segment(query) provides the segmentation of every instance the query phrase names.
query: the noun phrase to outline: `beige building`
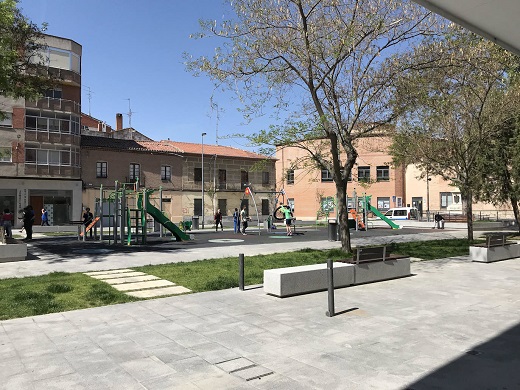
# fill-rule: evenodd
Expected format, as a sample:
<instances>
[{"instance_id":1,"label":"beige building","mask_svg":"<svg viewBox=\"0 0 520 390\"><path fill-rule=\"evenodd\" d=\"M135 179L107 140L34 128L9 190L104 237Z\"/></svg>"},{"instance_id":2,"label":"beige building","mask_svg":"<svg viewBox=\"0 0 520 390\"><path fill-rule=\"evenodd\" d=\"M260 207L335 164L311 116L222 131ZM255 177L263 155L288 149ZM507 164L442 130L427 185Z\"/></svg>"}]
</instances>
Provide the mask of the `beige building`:
<instances>
[{"instance_id":1,"label":"beige building","mask_svg":"<svg viewBox=\"0 0 520 390\"><path fill-rule=\"evenodd\" d=\"M360 139L357 145L359 156L347 188L349 199L349 207L354 207L354 196L370 195L374 206L381 210L385 210L407 204L404 169L391 167L391 159L386 151L390 143L390 137L371 137L366 139ZM305 168L293 169L296 162L308 153L300 148L291 146L278 149L276 156L277 186L284 189L289 204L293 205L296 218L307 219L323 218L325 210L330 209L336 194L335 186L331 173L326 170L321 170Z\"/></svg>"},{"instance_id":2,"label":"beige building","mask_svg":"<svg viewBox=\"0 0 520 390\"><path fill-rule=\"evenodd\" d=\"M439 211L443 214L463 214L463 207L460 191L450 183L437 176L424 176L416 166L394 167L391 163L392 159L388 152L391 141L391 137L379 136L358 139L356 146L359 155L347 187L350 207L354 207L354 196L371 195L371 204L379 210L383 212L393 207L408 206L417 207L422 217L426 218L428 210L432 213ZM278 148L276 156L277 189L283 188L289 203L293 205L296 218L307 220L325 218L329 209L334 214L335 185L329 172L315 169L294 167L295 163L308 154L301 148L291 146ZM496 206L485 203L474 203L474 212L476 219L512 218L511 205Z\"/></svg>"},{"instance_id":3,"label":"beige building","mask_svg":"<svg viewBox=\"0 0 520 390\"><path fill-rule=\"evenodd\" d=\"M270 212L270 203L275 185L275 160L257 154L225 146L207 145L169 141L150 141L121 139L102 136L91 136L83 135L82 140L81 155L84 192L84 205L93 208L100 195L101 185L106 191L106 195L114 190L116 179L119 187L126 182L126 188L134 189L134 183L138 182L138 188L155 190L151 197L152 203L163 211L174 223L204 215L206 224L212 224L214 214L219 207L224 216L231 216L234 209L246 205L250 215L267 216ZM253 196L246 196L244 192L247 185L253 189ZM204 192L204 214L202 210L202 196ZM111 136L117 136L117 129ZM201 151L204 146L204 157Z\"/></svg>"},{"instance_id":4,"label":"beige building","mask_svg":"<svg viewBox=\"0 0 520 390\"><path fill-rule=\"evenodd\" d=\"M64 224L80 218L82 195L80 172L80 157L81 79L81 61L82 49L80 45L69 39L46 35L45 40L47 48L43 56L48 59L48 71L58 76L59 84L53 89L46 92L45 96L36 101L21 99L16 100L0 97L0 104L7 117L0 122L0 205L3 209L7 207L16 213L27 205L32 205L35 211L36 224L40 224L41 208L47 208L50 224Z\"/></svg>"}]
</instances>

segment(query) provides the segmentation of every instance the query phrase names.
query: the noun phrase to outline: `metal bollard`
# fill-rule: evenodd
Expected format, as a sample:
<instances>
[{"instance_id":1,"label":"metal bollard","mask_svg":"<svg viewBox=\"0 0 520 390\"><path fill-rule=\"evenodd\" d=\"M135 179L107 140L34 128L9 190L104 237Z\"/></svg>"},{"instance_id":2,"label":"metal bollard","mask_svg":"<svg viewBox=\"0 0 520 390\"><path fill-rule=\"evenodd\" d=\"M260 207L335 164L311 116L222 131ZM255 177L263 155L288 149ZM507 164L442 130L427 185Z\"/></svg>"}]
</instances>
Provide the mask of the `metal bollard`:
<instances>
[{"instance_id":1,"label":"metal bollard","mask_svg":"<svg viewBox=\"0 0 520 390\"><path fill-rule=\"evenodd\" d=\"M242 291L244 290L244 255L245 254L241 253L239 255L239 290Z\"/></svg>"},{"instance_id":2,"label":"metal bollard","mask_svg":"<svg viewBox=\"0 0 520 390\"><path fill-rule=\"evenodd\" d=\"M333 263L332 259L327 259L327 265L328 287L328 310L325 314L329 317L331 317L335 316L334 292L333 269Z\"/></svg>"}]
</instances>

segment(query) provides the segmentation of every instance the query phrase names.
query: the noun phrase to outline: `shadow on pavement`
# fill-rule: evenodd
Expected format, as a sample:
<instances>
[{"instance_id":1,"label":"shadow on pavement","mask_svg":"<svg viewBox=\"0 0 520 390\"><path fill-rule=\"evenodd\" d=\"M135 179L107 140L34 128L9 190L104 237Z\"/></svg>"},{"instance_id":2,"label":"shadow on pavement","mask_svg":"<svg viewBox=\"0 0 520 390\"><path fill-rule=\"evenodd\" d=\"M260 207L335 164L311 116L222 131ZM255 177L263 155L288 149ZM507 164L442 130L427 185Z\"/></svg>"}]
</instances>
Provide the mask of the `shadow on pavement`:
<instances>
[{"instance_id":1,"label":"shadow on pavement","mask_svg":"<svg viewBox=\"0 0 520 390\"><path fill-rule=\"evenodd\" d=\"M509 390L520 389L520 323L494 338L475 347L463 355L404 388L407 390L444 389L505 389Z\"/></svg>"}]
</instances>

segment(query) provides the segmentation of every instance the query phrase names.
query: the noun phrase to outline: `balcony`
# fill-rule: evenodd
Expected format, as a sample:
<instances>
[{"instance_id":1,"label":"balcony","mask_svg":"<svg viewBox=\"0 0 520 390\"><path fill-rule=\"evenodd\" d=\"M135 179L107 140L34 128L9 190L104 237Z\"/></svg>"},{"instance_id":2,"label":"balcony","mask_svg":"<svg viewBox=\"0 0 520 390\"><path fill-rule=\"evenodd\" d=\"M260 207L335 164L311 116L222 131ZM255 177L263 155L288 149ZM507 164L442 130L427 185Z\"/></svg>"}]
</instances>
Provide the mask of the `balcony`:
<instances>
[{"instance_id":1,"label":"balcony","mask_svg":"<svg viewBox=\"0 0 520 390\"><path fill-rule=\"evenodd\" d=\"M81 75L73 71L69 70L54 68L48 68L49 73L53 76L59 79L62 83L76 86L80 87L81 85Z\"/></svg>"},{"instance_id":2,"label":"balcony","mask_svg":"<svg viewBox=\"0 0 520 390\"><path fill-rule=\"evenodd\" d=\"M25 105L27 109L28 108L36 108L44 110L58 111L74 113L81 116L81 105L78 103L71 100L51 98L45 97L47 98L42 98L35 102L33 101L26 101Z\"/></svg>"}]
</instances>

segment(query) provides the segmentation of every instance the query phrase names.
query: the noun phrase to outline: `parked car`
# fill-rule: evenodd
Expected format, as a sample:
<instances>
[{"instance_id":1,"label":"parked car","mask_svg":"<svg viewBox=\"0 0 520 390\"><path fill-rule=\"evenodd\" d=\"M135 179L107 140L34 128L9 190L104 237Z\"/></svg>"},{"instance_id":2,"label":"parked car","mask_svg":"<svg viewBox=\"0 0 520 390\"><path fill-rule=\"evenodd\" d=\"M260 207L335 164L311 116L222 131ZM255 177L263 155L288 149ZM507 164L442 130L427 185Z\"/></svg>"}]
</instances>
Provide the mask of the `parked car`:
<instances>
[{"instance_id":1,"label":"parked car","mask_svg":"<svg viewBox=\"0 0 520 390\"><path fill-rule=\"evenodd\" d=\"M401 207L399 208L392 208L387 211L384 215L386 218L393 220L417 220L418 218L418 212L417 208L413 207Z\"/></svg>"}]
</instances>

